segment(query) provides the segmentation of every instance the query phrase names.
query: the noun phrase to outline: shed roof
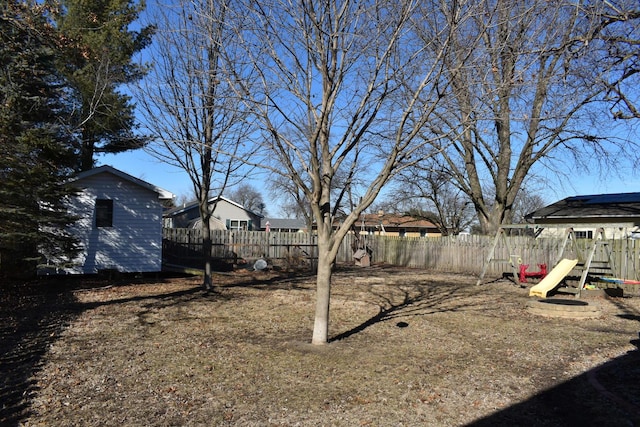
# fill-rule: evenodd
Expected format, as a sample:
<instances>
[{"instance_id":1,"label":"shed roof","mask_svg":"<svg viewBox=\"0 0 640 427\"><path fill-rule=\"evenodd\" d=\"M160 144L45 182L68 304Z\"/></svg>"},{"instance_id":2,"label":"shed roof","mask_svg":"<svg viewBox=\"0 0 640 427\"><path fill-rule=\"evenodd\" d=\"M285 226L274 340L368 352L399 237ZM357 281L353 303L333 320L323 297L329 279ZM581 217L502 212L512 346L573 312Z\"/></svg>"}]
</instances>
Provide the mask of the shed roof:
<instances>
[{"instance_id":1,"label":"shed roof","mask_svg":"<svg viewBox=\"0 0 640 427\"><path fill-rule=\"evenodd\" d=\"M147 182L126 173L109 165L103 165L77 174L73 179L73 181L79 180L103 173L109 173L116 176L152 191L158 193L160 200L171 200L175 196L170 192Z\"/></svg>"},{"instance_id":2,"label":"shed roof","mask_svg":"<svg viewBox=\"0 0 640 427\"><path fill-rule=\"evenodd\" d=\"M595 219L640 218L640 192L632 193L620 193L588 195L581 195L569 197L547 206L525 215L525 219L542 220Z\"/></svg>"}]
</instances>

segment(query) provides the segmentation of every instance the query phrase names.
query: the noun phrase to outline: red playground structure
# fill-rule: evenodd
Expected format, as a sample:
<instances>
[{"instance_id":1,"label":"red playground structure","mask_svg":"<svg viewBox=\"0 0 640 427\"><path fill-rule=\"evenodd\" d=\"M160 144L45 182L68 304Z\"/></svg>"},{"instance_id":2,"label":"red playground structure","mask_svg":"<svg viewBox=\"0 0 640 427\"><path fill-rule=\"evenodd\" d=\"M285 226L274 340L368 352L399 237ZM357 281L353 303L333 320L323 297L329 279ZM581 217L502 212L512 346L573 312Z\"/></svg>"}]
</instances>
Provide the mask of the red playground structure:
<instances>
[{"instance_id":1,"label":"red playground structure","mask_svg":"<svg viewBox=\"0 0 640 427\"><path fill-rule=\"evenodd\" d=\"M519 283L527 283L527 277L531 277L544 278L547 274L547 264L538 264L540 270L536 272L528 272L526 271L529 265L525 264L520 264L519 277Z\"/></svg>"}]
</instances>

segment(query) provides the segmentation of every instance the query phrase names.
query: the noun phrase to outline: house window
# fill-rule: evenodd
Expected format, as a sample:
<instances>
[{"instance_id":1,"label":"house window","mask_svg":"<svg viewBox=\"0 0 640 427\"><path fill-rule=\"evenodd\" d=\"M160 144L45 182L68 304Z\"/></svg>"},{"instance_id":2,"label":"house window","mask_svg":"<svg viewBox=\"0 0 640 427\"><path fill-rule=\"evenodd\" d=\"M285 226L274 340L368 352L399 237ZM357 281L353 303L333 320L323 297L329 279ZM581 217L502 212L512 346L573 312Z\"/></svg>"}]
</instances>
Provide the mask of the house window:
<instances>
[{"instance_id":1,"label":"house window","mask_svg":"<svg viewBox=\"0 0 640 427\"><path fill-rule=\"evenodd\" d=\"M576 239L592 239L593 237L593 232L591 231L574 231L574 232Z\"/></svg>"},{"instance_id":2,"label":"house window","mask_svg":"<svg viewBox=\"0 0 640 427\"><path fill-rule=\"evenodd\" d=\"M95 224L96 228L103 227L113 227L113 200L107 199L96 199L96 205Z\"/></svg>"},{"instance_id":3,"label":"house window","mask_svg":"<svg viewBox=\"0 0 640 427\"><path fill-rule=\"evenodd\" d=\"M228 229L233 231L248 230L250 229L250 221L246 220L227 220L227 227Z\"/></svg>"}]
</instances>

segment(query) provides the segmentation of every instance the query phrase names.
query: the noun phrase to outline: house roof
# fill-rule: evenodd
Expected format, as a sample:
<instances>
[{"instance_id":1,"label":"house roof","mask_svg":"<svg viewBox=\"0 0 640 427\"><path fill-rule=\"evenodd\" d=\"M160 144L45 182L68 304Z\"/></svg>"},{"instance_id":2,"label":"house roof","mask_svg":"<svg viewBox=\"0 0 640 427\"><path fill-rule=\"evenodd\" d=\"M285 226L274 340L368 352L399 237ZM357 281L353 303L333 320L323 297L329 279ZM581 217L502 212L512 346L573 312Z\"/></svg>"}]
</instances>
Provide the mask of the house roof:
<instances>
[{"instance_id":1,"label":"house roof","mask_svg":"<svg viewBox=\"0 0 640 427\"><path fill-rule=\"evenodd\" d=\"M621 193L589 195L582 195L569 197L525 215L525 219L540 220L548 220L590 219L589 218L601 220L607 218L611 219L634 218L632 217L640 218L640 192L633 193Z\"/></svg>"},{"instance_id":2,"label":"house roof","mask_svg":"<svg viewBox=\"0 0 640 427\"><path fill-rule=\"evenodd\" d=\"M260 229L266 229L266 223L268 222L271 229L306 229L306 224L304 220L298 219L274 218L261 218Z\"/></svg>"},{"instance_id":3,"label":"house roof","mask_svg":"<svg viewBox=\"0 0 640 427\"><path fill-rule=\"evenodd\" d=\"M198 200L184 204L183 206L179 206L166 211L163 215L166 217L170 217L178 215L197 207L198 205ZM215 197L211 197L208 201L209 205L217 201L224 201L248 212L258 217L262 217L262 215L253 212L247 209L239 203L233 201L222 196L217 196Z\"/></svg>"},{"instance_id":4,"label":"house roof","mask_svg":"<svg viewBox=\"0 0 640 427\"><path fill-rule=\"evenodd\" d=\"M432 222L423 219L419 219L405 214L364 214L356 221L355 226L362 226L364 221L364 227L376 227L381 225L387 228L412 228L416 229L437 228Z\"/></svg>"},{"instance_id":5,"label":"house roof","mask_svg":"<svg viewBox=\"0 0 640 427\"><path fill-rule=\"evenodd\" d=\"M76 181L103 173L109 173L118 177L155 192L158 193L161 200L170 200L174 198L173 193L128 174L120 170L108 165L104 165L79 173L71 181Z\"/></svg>"}]
</instances>

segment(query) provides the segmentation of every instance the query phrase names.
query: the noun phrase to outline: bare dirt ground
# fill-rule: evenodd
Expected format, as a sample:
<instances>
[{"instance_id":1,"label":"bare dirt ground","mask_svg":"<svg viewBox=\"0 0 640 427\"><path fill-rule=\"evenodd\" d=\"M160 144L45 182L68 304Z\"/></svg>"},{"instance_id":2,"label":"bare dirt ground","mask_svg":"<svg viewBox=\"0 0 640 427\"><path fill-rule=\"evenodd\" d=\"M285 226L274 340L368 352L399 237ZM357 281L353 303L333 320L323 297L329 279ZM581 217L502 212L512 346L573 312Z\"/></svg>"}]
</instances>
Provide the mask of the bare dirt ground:
<instances>
[{"instance_id":1,"label":"bare dirt ground","mask_svg":"<svg viewBox=\"0 0 640 427\"><path fill-rule=\"evenodd\" d=\"M640 425L640 359L638 348L640 297L589 300L602 308L600 318L582 320L541 317L527 311L528 291L502 279L475 287L475 277L396 268L339 268L334 277L331 314L331 342L323 346L310 346L315 300L314 277L249 271L215 275L219 286L214 293L202 292L199 278L128 279L112 282L67 280L5 287L0 298L0 424L32 426L178 426L456 426L460 425L619 426Z\"/></svg>"}]
</instances>

